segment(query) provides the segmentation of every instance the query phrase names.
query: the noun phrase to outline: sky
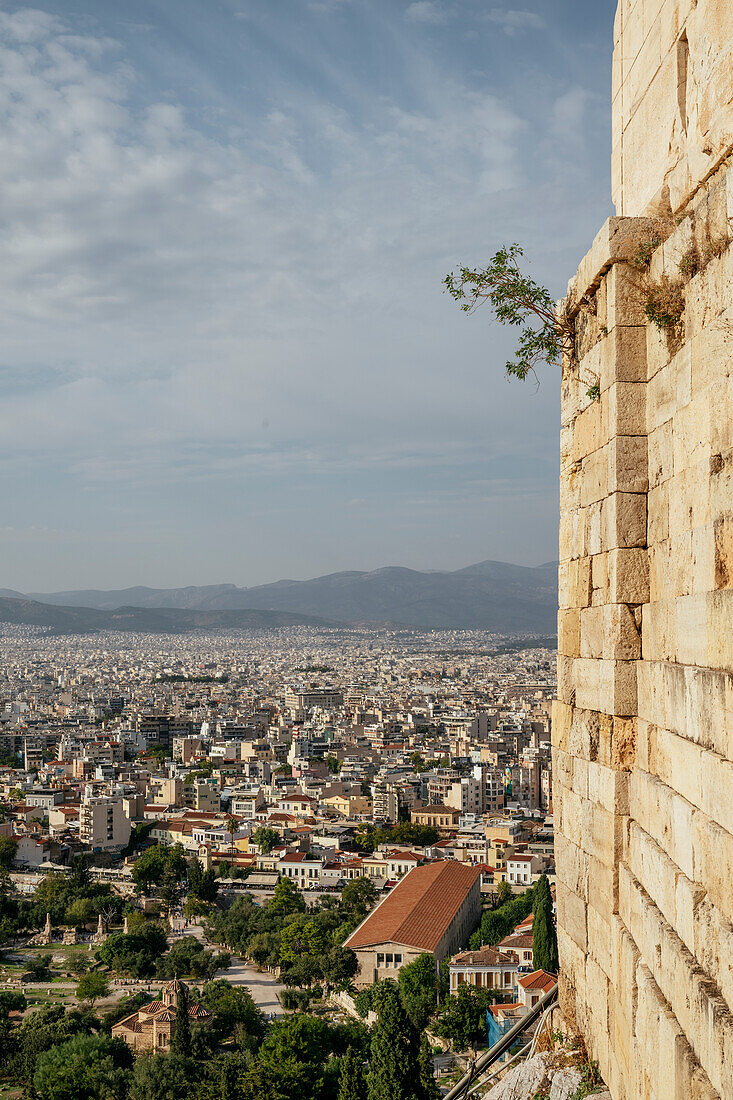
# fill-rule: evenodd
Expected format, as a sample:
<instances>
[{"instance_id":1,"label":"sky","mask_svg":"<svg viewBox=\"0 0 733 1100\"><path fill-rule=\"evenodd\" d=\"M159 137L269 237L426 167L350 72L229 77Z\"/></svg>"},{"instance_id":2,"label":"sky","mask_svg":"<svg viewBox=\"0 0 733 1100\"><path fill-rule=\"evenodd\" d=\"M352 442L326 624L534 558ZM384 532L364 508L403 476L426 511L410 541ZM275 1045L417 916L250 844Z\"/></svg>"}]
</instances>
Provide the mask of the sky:
<instances>
[{"instance_id":1,"label":"sky","mask_svg":"<svg viewBox=\"0 0 733 1100\"><path fill-rule=\"evenodd\" d=\"M611 208L610 195L610 78L614 0L520 0L518 7L486 0L124 0L54 0L33 9L0 1L0 586L25 592L128 585L249 584L391 565L450 570L489 558L532 565L557 558L560 371L547 367L539 385L506 381L502 366L512 352L512 333L493 323L487 309L467 317L445 292L441 280L457 264L484 265L503 243L523 244L530 273L559 297Z\"/></svg>"}]
</instances>

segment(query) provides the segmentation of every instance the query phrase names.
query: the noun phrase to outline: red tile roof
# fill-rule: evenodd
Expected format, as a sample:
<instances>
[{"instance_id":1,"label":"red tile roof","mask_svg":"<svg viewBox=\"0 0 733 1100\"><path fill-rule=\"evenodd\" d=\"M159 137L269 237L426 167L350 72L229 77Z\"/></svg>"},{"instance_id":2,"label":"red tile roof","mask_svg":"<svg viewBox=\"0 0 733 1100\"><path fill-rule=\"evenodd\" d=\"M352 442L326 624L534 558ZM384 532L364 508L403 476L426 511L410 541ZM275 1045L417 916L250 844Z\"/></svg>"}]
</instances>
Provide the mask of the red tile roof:
<instances>
[{"instance_id":1,"label":"red tile roof","mask_svg":"<svg viewBox=\"0 0 733 1100\"><path fill-rule=\"evenodd\" d=\"M424 951L435 951L454 917L481 874L477 869L454 861L445 860L416 868L410 871L343 944L352 949L385 942L398 943Z\"/></svg>"},{"instance_id":2,"label":"red tile roof","mask_svg":"<svg viewBox=\"0 0 733 1100\"><path fill-rule=\"evenodd\" d=\"M453 957L450 961L451 965L488 966L517 965L517 956L513 953L505 953L492 946L488 946L478 950L460 953Z\"/></svg>"},{"instance_id":3,"label":"red tile roof","mask_svg":"<svg viewBox=\"0 0 733 1100\"><path fill-rule=\"evenodd\" d=\"M557 978L553 975L543 970L538 970L519 979L519 983L525 990L534 989L540 990L546 992L554 987L557 983Z\"/></svg>"},{"instance_id":4,"label":"red tile roof","mask_svg":"<svg viewBox=\"0 0 733 1100\"><path fill-rule=\"evenodd\" d=\"M531 949L533 946L533 935L531 931L529 933L521 934L513 934L506 937L499 942L498 946L502 949Z\"/></svg>"}]
</instances>

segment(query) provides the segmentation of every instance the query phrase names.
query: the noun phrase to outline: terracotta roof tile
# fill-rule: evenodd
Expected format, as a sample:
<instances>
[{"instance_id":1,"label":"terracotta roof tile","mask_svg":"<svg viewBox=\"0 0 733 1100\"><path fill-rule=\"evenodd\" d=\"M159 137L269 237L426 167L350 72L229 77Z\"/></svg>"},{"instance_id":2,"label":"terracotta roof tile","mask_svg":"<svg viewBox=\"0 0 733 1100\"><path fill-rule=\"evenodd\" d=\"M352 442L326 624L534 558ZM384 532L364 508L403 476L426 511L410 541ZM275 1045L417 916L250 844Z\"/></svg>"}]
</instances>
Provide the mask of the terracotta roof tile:
<instances>
[{"instance_id":1,"label":"terracotta roof tile","mask_svg":"<svg viewBox=\"0 0 733 1100\"><path fill-rule=\"evenodd\" d=\"M517 956L513 953L506 953L494 947L488 946L478 950L460 953L453 957L450 961L451 965L458 964L476 966L491 966L508 965L517 966Z\"/></svg>"},{"instance_id":2,"label":"terracotta roof tile","mask_svg":"<svg viewBox=\"0 0 733 1100\"><path fill-rule=\"evenodd\" d=\"M393 942L431 952L436 949L459 908L480 876L478 870L453 861L446 860L412 869L380 903L345 942L344 946L352 949L382 942Z\"/></svg>"},{"instance_id":3,"label":"terracotta roof tile","mask_svg":"<svg viewBox=\"0 0 733 1100\"><path fill-rule=\"evenodd\" d=\"M534 989L539 989L545 991L553 988L557 983L557 978L553 975L543 970L538 970L519 979L519 983L525 990Z\"/></svg>"}]
</instances>

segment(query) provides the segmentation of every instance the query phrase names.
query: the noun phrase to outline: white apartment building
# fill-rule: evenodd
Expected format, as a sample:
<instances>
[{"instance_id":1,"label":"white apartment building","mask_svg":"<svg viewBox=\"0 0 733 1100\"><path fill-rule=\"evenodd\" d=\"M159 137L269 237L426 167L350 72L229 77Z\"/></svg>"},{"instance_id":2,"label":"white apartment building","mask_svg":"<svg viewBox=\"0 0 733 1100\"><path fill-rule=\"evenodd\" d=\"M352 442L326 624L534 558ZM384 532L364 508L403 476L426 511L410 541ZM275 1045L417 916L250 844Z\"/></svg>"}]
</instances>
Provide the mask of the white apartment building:
<instances>
[{"instance_id":1,"label":"white apartment building","mask_svg":"<svg viewBox=\"0 0 733 1100\"><path fill-rule=\"evenodd\" d=\"M533 874L540 874L543 864L541 859L534 855L515 854L507 857L507 880L510 884L527 886L531 885Z\"/></svg>"},{"instance_id":2,"label":"white apartment building","mask_svg":"<svg viewBox=\"0 0 733 1100\"><path fill-rule=\"evenodd\" d=\"M505 792L500 769L484 763L475 765L473 769L473 777L482 785L482 809L484 813L495 813L503 811L505 800Z\"/></svg>"},{"instance_id":3,"label":"white apartment building","mask_svg":"<svg viewBox=\"0 0 733 1100\"><path fill-rule=\"evenodd\" d=\"M266 804L262 789L257 785L254 789L248 790L237 789L232 796L230 808L232 814L242 819L253 820L259 812L265 809Z\"/></svg>"},{"instance_id":4,"label":"white apartment building","mask_svg":"<svg viewBox=\"0 0 733 1100\"><path fill-rule=\"evenodd\" d=\"M130 839L131 823L124 810L122 799L108 796L95 796L90 788L86 788L79 815L80 826L79 830L80 840L94 850L104 850L124 847Z\"/></svg>"},{"instance_id":5,"label":"white apartment building","mask_svg":"<svg viewBox=\"0 0 733 1100\"><path fill-rule=\"evenodd\" d=\"M450 784L444 799L444 804L460 810L462 814L481 815L483 808L483 794L481 782L473 776L470 776L455 780Z\"/></svg>"}]
</instances>

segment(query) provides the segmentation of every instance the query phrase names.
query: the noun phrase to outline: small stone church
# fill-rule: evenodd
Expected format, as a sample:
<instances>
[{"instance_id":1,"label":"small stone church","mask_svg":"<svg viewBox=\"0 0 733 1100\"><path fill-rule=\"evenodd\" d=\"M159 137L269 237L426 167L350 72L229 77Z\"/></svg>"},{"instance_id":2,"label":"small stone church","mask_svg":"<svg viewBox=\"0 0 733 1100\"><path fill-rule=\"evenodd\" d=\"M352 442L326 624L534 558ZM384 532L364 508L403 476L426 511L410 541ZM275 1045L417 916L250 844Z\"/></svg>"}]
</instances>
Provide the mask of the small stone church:
<instances>
[{"instance_id":1,"label":"small stone church","mask_svg":"<svg viewBox=\"0 0 733 1100\"><path fill-rule=\"evenodd\" d=\"M161 1000L153 1000L138 1011L120 1021L112 1027L112 1035L121 1037L137 1052L166 1052L170 1050L175 1030L178 1001L181 996L186 996L188 1000L188 1014L191 1019L205 1026L211 1025L212 1014L200 1003L189 1001L187 985L175 978L164 986Z\"/></svg>"}]
</instances>

